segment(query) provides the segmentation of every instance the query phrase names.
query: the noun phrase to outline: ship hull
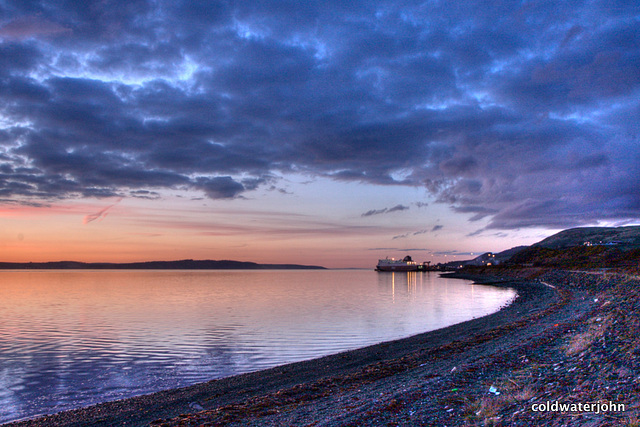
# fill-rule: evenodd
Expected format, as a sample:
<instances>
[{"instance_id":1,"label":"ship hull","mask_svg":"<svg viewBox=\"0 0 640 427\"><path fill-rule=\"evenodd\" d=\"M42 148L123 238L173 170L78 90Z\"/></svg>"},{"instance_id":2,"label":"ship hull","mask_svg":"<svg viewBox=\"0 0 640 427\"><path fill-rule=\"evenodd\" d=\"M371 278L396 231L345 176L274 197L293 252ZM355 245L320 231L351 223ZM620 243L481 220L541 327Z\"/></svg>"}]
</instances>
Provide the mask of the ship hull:
<instances>
[{"instance_id":1,"label":"ship hull","mask_svg":"<svg viewBox=\"0 0 640 427\"><path fill-rule=\"evenodd\" d=\"M380 259L376 267L375 271L386 272L400 272L423 271L429 271L428 264L427 262L420 264L412 260L410 256L406 256L403 260L387 259Z\"/></svg>"},{"instance_id":2,"label":"ship hull","mask_svg":"<svg viewBox=\"0 0 640 427\"><path fill-rule=\"evenodd\" d=\"M385 272L385 271L389 272L402 271L418 271L420 270L417 265L400 266L380 266L380 265L376 267L376 271Z\"/></svg>"}]
</instances>

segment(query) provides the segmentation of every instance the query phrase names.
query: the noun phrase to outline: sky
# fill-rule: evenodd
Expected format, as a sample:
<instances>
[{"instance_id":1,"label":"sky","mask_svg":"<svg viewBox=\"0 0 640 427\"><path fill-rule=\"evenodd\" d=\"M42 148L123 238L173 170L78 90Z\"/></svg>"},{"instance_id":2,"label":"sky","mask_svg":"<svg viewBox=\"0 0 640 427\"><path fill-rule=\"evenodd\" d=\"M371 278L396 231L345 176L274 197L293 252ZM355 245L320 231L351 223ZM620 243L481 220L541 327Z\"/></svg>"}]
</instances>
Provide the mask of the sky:
<instances>
[{"instance_id":1,"label":"sky","mask_svg":"<svg viewBox=\"0 0 640 427\"><path fill-rule=\"evenodd\" d=\"M0 261L134 261L188 259L230 259L271 263L295 263L342 267L374 267L378 258L410 256L419 261L443 262L532 243L565 228L594 225L611 226L640 224L640 5L633 1L349 1L226 1L136 0L68 1L0 0Z\"/></svg>"}]
</instances>

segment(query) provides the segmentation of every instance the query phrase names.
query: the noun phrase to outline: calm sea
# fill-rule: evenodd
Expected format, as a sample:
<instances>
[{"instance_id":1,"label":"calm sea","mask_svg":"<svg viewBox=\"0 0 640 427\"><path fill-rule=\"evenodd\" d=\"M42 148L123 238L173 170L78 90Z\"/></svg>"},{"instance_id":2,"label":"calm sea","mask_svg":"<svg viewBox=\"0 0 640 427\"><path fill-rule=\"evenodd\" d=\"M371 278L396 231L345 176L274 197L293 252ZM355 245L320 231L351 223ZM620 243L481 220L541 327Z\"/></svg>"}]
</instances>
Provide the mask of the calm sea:
<instances>
[{"instance_id":1,"label":"calm sea","mask_svg":"<svg viewBox=\"0 0 640 427\"><path fill-rule=\"evenodd\" d=\"M271 270L257 271L219 270L215 271L0 271L0 423L194 383L343 351L439 328L493 312L513 299L515 291L474 285L462 280L441 278L435 273L381 273L359 270Z\"/></svg>"}]
</instances>

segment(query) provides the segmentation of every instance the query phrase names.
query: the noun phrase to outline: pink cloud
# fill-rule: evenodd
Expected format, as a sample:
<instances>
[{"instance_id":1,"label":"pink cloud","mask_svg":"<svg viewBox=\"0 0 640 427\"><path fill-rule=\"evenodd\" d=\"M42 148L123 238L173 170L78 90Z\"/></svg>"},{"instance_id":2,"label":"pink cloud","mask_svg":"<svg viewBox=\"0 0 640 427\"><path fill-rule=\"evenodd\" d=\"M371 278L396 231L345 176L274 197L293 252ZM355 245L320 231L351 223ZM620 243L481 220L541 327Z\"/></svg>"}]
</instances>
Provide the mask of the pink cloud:
<instances>
[{"instance_id":1,"label":"pink cloud","mask_svg":"<svg viewBox=\"0 0 640 427\"><path fill-rule=\"evenodd\" d=\"M94 221L99 219L103 219L107 216L108 212L109 208L110 209L117 204L123 199L121 198L116 201L116 202L111 205L110 205L95 213L86 215L83 219L83 224L87 224Z\"/></svg>"},{"instance_id":2,"label":"pink cloud","mask_svg":"<svg viewBox=\"0 0 640 427\"><path fill-rule=\"evenodd\" d=\"M37 16L26 16L12 20L7 24L0 28L0 36L3 37L21 40L38 37L39 36L53 36L71 32L71 29L63 27L59 24L41 18Z\"/></svg>"}]
</instances>

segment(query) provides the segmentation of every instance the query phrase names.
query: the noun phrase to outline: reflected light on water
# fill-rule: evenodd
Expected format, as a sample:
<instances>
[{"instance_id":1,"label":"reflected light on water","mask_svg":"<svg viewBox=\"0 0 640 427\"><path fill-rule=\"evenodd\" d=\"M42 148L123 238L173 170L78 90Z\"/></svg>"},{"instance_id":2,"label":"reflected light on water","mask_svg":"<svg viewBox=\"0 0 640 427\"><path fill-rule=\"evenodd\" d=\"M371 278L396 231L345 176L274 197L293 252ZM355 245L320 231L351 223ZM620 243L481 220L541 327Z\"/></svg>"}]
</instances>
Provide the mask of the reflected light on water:
<instances>
[{"instance_id":1,"label":"reflected light on water","mask_svg":"<svg viewBox=\"0 0 640 427\"><path fill-rule=\"evenodd\" d=\"M470 285L466 281L439 278L435 273L382 273L348 270L297 270L220 271L0 271L0 405L0 422L132 396L307 359L403 337L438 328L493 312L513 298L514 291Z\"/></svg>"}]
</instances>

